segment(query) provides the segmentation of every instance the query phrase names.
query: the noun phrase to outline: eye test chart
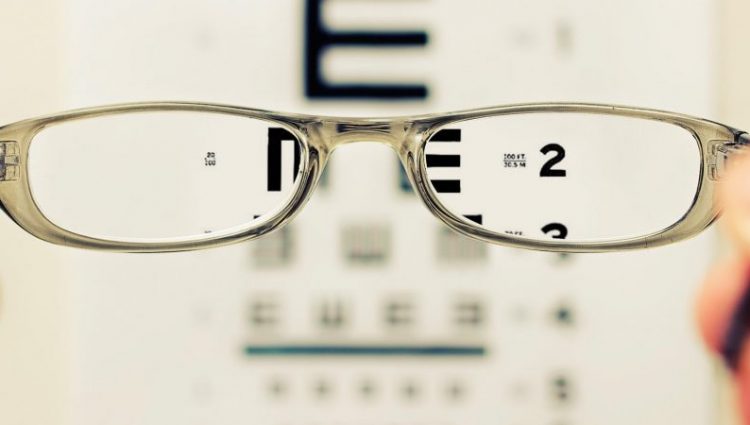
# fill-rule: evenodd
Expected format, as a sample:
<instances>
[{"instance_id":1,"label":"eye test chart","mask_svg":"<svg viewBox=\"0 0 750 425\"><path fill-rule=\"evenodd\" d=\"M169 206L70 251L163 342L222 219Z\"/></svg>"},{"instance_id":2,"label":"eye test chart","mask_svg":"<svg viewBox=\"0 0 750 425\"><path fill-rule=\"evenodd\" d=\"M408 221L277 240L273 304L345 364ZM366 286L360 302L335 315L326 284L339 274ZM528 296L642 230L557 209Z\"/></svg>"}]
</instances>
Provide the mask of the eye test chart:
<instances>
[{"instance_id":1,"label":"eye test chart","mask_svg":"<svg viewBox=\"0 0 750 425\"><path fill-rule=\"evenodd\" d=\"M648 251L590 255L560 255L489 246L455 234L429 213L413 192L393 151L376 144L356 144L336 150L311 201L289 225L262 239L207 251L152 255L117 255L76 250L64 253L73 287L70 380L70 423L81 424L394 424L519 424L552 425L714 423L717 407L715 373L692 328L691 303L696 288L718 245L712 230L684 243ZM557 1L497 2L432 0L388 2L371 0L245 1L122 1L67 0L65 21L67 93L70 107L145 100L209 101L291 112L365 116L389 116L535 101L592 101L662 108L711 117L714 113L713 69L712 52L714 6L710 1ZM517 187L510 198L498 186L487 205L500 209L509 204L533 205ZM497 167L528 167L525 156L542 155L536 148L496 158ZM222 151L217 149L196 156L196 169L222 166ZM290 150L284 147L280 169L288 182ZM569 229L556 225L543 232L562 239ZM571 170L564 158L546 171ZM236 181L235 193L251 182ZM499 135L483 134L489 144ZM440 170L450 182L451 169Z\"/></svg>"}]
</instances>

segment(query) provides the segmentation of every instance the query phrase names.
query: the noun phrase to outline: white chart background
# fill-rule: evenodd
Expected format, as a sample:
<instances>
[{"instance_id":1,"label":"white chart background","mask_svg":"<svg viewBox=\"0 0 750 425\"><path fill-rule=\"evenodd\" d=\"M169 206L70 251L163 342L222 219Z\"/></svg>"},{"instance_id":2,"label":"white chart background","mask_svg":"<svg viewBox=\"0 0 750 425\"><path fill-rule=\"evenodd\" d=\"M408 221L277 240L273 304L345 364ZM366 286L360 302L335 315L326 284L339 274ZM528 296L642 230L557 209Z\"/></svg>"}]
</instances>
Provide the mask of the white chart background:
<instances>
[{"instance_id":1,"label":"white chart background","mask_svg":"<svg viewBox=\"0 0 750 425\"><path fill-rule=\"evenodd\" d=\"M691 303L696 285L716 250L712 232L675 246L622 254L561 256L470 244L472 259L456 260L438 246L461 247L412 195L400 190L396 156L385 147L353 144L335 153L328 182L282 237L193 253L130 256L60 249L71 287L70 360L66 370L71 404L66 420L76 424L414 424L709 424L715 419L715 385L709 360L700 347L692 324ZM397 52L345 49L330 52L324 64L327 77L337 81L382 80L424 81L432 91L427 101L358 103L306 100L303 90L303 1L122 1L68 0L62 10L64 107L142 100L201 100L292 111L382 115L447 110L506 103L557 100L608 102L660 108L714 117L714 8L710 1L640 0L599 2L439 0L393 2L329 0L326 10L327 25L337 28L422 28L430 34L429 46ZM482 344L488 353L478 359L256 359L243 356L243 346L253 341L438 342ZM396 297L414 304L414 325L396 333L383 322L384 304ZM468 331L453 324L455 302L480 299L487 317L484 326ZM321 330L316 321L321 302L341 299L351 322L339 331ZM278 325L264 331L250 321L252 304L269 300L278 304ZM382 255L368 264L353 263L349 236ZM276 267L274 249L291 242L291 256ZM558 399L555 381L563 375L570 390L566 401ZM572 326L554 320L560 307L573 316ZM361 395L363 382L375 387L372 398ZM461 388L459 397L450 396L453 386Z\"/></svg>"}]
</instances>

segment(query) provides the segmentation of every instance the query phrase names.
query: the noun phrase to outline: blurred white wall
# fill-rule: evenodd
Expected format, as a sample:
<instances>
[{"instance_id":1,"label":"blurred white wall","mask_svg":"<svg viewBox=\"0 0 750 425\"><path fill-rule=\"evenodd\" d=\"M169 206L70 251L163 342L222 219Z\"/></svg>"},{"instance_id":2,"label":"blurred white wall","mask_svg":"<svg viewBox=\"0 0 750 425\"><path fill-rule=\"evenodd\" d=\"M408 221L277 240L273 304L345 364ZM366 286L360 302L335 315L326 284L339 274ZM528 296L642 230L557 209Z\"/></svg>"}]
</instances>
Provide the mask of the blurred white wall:
<instances>
[{"instance_id":1,"label":"blurred white wall","mask_svg":"<svg viewBox=\"0 0 750 425\"><path fill-rule=\"evenodd\" d=\"M0 424L63 424L69 416L70 404L68 398L69 374L70 288L58 256L59 250L28 236L4 216L0 221L0 258L0 383ZM63 88L61 70L60 2L56 0L1 0L0 6L0 122L5 123L52 111L60 107Z\"/></svg>"},{"instance_id":2,"label":"blurred white wall","mask_svg":"<svg viewBox=\"0 0 750 425\"><path fill-rule=\"evenodd\" d=\"M720 5L721 15L721 23L719 27L721 36L719 49L721 74L717 82L720 94L720 113L722 119L742 129L750 129L750 38L748 34L747 23L750 16L750 3L743 0L721 0ZM696 62L706 59L699 57L695 57Z\"/></svg>"}]
</instances>

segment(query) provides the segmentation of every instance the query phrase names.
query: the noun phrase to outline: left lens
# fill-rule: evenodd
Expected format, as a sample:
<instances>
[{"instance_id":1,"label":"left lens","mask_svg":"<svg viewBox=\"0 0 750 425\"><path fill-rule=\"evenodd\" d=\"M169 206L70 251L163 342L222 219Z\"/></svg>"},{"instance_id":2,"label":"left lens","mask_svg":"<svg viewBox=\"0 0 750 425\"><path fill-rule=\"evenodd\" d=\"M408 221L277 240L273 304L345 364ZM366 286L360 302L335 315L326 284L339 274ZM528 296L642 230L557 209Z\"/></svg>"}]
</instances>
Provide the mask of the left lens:
<instances>
[{"instance_id":1,"label":"left lens","mask_svg":"<svg viewBox=\"0 0 750 425\"><path fill-rule=\"evenodd\" d=\"M127 113L68 121L46 127L33 138L29 152L28 175L33 197L43 214L59 227L85 236L117 241L172 241L204 237L211 234L253 225L256 221L275 213L289 203L299 183L301 145L289 130L274 122L234 115L187 111L152 111Z\"/></svg>"},{"instance_id":2,"label":"left lens","mask_svg":"<svg viewBox=\"0 0 750 425\"><path fill-rule=\"evenodd\" d=\"M697 193L701 172L701 156L698 143L691 133L678 126L659 121L600 114L560 112L556 113L532 113L485 117L451 124L435 133L426 145L425 165L431 188L436 197L448 210L493 232L531 240L565 239L575 243L611 241L640 237L663 230L681 220L693 203Z\"/></svg>"}]
</instances>

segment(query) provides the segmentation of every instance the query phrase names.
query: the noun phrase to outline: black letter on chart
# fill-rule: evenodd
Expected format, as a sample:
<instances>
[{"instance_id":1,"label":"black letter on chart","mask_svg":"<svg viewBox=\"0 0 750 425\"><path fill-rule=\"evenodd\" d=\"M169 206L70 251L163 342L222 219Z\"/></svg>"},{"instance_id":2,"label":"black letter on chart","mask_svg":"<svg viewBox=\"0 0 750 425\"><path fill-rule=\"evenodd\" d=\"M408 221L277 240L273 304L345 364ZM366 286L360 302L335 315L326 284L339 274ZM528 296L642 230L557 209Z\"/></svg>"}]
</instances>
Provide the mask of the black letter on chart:
<instances>
[{"instance_id":1,"label":"black letter on chart","mask_svg":"<svg viewBox=\"0 0 750 425\"><path fill-rule=\"evenodd\" d=\"M428 38L426 32L418 31L384 32L366 31L328 31L322 21L321 11L324 0L306 0L305 42L305 93L308 98L317 99L426 99L428 92L424 85L414 84L387 84L383 83L335 84L328 82L322 74L321 60L326 49L336 46L371 47L398 47L423 46L427 44Z\"/></svg>"},{"instance_id":2,"label":"black letter on chart","mask_svg":"<svg viewBox=\"0 0 750 425\"><path fill-rule=\"evenodd\" d=\"M267 191L272 192L277 192L281 191L282 171L282 141L293 141L294 145L294 174L293 179L295 182L299 172L300 156L300 146L293 134L282 128L276 128L272 127L268 129L267 178Z\"/></svg>"}]
</instances>

